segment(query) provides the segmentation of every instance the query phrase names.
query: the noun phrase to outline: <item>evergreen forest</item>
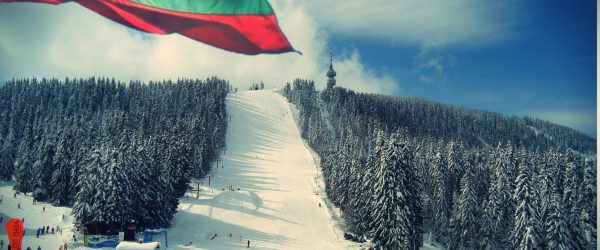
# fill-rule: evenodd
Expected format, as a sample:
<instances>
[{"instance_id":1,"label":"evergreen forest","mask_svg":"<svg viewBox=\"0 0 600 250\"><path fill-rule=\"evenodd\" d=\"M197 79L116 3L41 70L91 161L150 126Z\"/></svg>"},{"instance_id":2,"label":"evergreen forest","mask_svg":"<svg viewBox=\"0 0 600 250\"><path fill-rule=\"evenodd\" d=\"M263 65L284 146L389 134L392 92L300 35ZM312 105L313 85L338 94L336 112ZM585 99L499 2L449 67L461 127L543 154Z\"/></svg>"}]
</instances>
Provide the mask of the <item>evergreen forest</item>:
<instances>
[{"instance_id":1,"label":"evergreen forest","mask_svg":"<svg viewBox=\"0 0 600 250\"><path fill-rule=\"evenodd\" d=\"M179 199L187 191L191 177L202 178L210 169L211 165L225 146L225 136L227 125L225 98L230 89L228 82L217 78L202 80L183 79L144 83L137 81L126 83L112 79L91 77L87 79L20 79L10 80L0 87L0 180L16 180L15 191L31 193L36 200L50 202L55 205L72 207L78 224L94 223L107 226L117 227L133 219L142 227L155 227L168 226L176 211Z\"/></svg>"},{"instance_id":2,"label":"evergreen forest","mask_svg":"<svg viewBox=\"0 0 600 250\"><path fill-rule=\"evenodd\" d=\"M302 136L319 156L328 198L341 210L347 232L360 240L370 239L378 247L384 249L417 249L424 244L422 234L429 235L433 241L441 242L449 249L596 249L596 140L569 128L533 118L509 116L438 103L420 98L364 94L338 87L317 91L313 81L297 79L291 84L287 83L282 92L299 111L299 128Z\"/></svg>"}]
</instances>

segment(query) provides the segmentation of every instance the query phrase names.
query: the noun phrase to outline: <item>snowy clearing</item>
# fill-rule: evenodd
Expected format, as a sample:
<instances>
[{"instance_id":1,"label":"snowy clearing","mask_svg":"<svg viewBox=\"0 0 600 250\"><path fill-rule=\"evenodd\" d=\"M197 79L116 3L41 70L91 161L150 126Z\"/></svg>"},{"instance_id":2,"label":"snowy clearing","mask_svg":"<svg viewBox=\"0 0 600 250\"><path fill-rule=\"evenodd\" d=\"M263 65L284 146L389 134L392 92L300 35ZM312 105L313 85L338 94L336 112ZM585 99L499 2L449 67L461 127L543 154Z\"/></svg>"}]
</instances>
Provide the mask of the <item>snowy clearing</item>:
<instances>
[{"instance_id":1,"label":"snowy clearing","mask_svg":"<svg viewBox=\"0 0 600 250\"><path fill-rule=\"evenodd\" d=\"M357 249L359 245L343 240L343 231L336 227L321 195L317 195L322 185L317 182L317 169L311 154L302 141L292 115L292 111L286 99L274 91L252 91L229 95L227 101L228 114L232 116L227 135L227 149L219 162L219 167L213 169L210 188L206 177L201 187L200 197L196 200L196 191L190 191L183 199L173 222L173 228L169 230L169 248L194 249L233 249L246 247L249 239L251 248L266 249Z\"/></svg>"}]
</instances>

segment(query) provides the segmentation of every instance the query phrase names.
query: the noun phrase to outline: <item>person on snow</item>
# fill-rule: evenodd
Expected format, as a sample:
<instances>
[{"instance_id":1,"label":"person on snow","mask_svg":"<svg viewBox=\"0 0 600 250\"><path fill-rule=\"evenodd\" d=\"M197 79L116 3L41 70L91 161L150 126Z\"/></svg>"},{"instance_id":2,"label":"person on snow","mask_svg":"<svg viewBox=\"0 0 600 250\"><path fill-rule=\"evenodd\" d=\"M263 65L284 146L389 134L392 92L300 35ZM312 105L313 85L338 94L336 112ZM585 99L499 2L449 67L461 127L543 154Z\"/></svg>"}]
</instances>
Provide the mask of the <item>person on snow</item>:
<instances>
[{"instance_id":1,"label":"person on snow","mask_svg":"<svg viewBox=\"0 0 600 250\"><path fill-rule=\"evenodd\" d=\"M52 233L53 235L55 231L55 229L54 228L51 229Z\"/></svg>"},{"instance_id":2,"label":"person on snow","mask_svg":"<svg viewBox=\"0 0 600 250\"><path fill-rule=\"evenodd\" d=\"M40 228L37 229L36 238L39 238L40 232Z\"/></svg>"},{"instance_id":3,"label":"person on snow","mask_svg":"<svg viewBox=\"0 0 600 250\"><path fill-rule=\"evenodd\" d=\"M319 205L319 208L321 208L321 203L317 204Z\"/></svg>"},{"instance_id":4,"label":"person on snow","mask_svg":"<svg viewBox=\"0 0 600 250\"><path fill-rule=\"evenodd\" d=\"M250 240L248 240L247 243L247 248L251 247L250 246Z\"/></svg>"},{"instance_id":5,"label":"person on snow","mask_svg":"<svg viewBox=\"0 0 600 250\"><path fill-rule=\"evenodd\" d=\"M45 205L43 208L43 212L45 212Z\"/></svg>"},{"instance_id":6,"label":"person on snow","mask_svg":"<svg viewBox=\"0 0 600 250\"><path fill-rule=\"evenodd\" d=\"M50 230L49 224L46 228L46 232L49 233L49 228Z\"/></svg>"},{"instance_id":7,"label":"person on snow","mask_svg":"<svg viewBox=\"0 0 600 250\"><path fill-rule=\"evenodd\" d=\"M18 209L21 209L20 203L18 203Z\"/></svg>"},{"instance_id":8,"label":"person on snow","mask_svg":"<svg viewBox=\"0 0 600 250\"><path fill-rule=\"evenodd\" d=\"M31 250L31 249L28 245L27 250Z\"/></svg>"},{"instance_id":9,"label":"person on snow","mask_svg":"<svg viewBox=\"0 0 600 250\"><path fill-rule=\"evenodd\" d=\"M3 249L4 245L4 240L0 240L0 249Z\"/></svg>"},{"instance_id":10,"label":"person on snow","mask_svg":"<svg viewBox=\"0 0 600 250\"><path fill-rule=\"evenodd\" d=\"M68 249L68 245L65 241L64 246L64 250L67 250Z\"/></svg>"},{"instance_id":11,"label":"person on snow","mask_svg":"<svg viewBox=\"0 0 600 250\"><path fill-rule=\"evenodd\" d=\"M41 246L38 246L37 250L41 250Z\"/></svg>"}]
</instances>

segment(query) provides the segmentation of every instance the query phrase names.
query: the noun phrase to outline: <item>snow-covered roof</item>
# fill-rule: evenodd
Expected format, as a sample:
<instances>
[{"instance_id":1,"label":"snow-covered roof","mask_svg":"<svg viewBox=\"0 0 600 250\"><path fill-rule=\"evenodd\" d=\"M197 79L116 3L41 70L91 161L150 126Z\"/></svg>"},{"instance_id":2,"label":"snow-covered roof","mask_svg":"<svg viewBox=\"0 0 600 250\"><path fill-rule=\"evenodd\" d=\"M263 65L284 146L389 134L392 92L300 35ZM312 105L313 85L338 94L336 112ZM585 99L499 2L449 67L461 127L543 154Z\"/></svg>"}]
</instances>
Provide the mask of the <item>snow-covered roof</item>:
<instances>
[{"instance_id":1,"label":"snow-covered roof","mask_svg":"<svg viewBox=\"0 0 600 250\"><path fill-rule=\"evenodd\" d=\"M156 242L143 243L129 242L125 241L118 244L116 248L118 250L154 250L158 248L160 243Z\"/></svg>"}]
</instances>

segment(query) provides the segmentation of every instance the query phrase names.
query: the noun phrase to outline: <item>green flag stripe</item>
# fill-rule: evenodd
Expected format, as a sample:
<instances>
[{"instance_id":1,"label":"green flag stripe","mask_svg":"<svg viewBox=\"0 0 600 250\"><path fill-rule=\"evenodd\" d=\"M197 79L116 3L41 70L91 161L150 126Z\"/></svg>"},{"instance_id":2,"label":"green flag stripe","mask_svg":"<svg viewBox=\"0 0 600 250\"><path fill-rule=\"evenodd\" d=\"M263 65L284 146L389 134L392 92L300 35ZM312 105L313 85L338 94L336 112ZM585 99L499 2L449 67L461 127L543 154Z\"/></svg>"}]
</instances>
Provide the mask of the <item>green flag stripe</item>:
<instances>
[{"instance_id":1,"label":"green flag stripe","mask_svg":"<svg viewBox=\"0 0 600 250\"><path fill-rule=\"evenodd\" d=\"M188 13L209 14L242 15L268 15L273 14L273 10L270 5L266 0L129 0L132 2L152 7L173 11L184 12Z\"/></svg>"}]
</instances>

